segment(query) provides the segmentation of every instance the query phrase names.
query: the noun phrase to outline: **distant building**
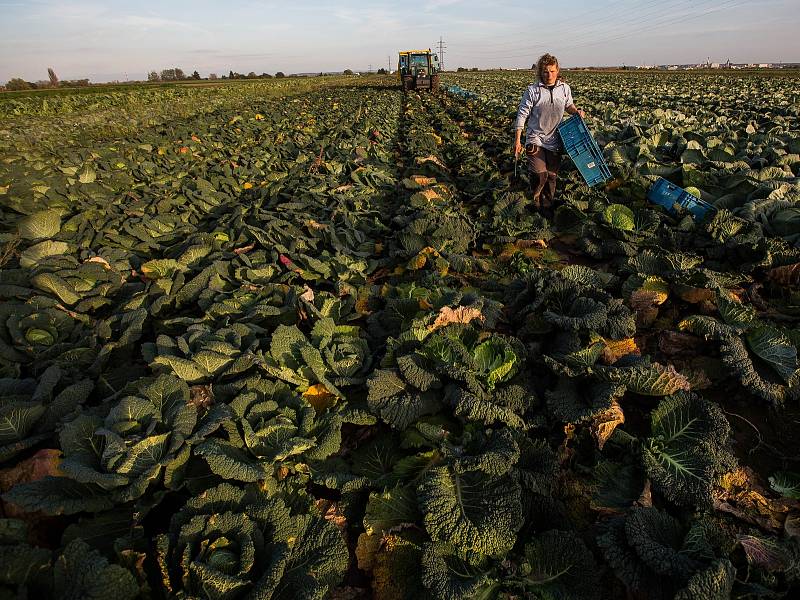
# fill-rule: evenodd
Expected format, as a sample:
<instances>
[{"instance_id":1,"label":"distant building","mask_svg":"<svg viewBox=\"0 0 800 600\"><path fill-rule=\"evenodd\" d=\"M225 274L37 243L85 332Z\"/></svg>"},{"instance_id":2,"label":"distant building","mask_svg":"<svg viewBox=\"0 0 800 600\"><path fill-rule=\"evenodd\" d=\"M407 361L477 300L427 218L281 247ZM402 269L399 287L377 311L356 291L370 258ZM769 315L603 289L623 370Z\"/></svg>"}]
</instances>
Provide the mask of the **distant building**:
<instances>
[{"instance_id":1,"label":"distant building","mask_svg":"<svg viewBox=\"0 0 800 600\"><path fill-rule=\"evenodd\" d=\"M770 68L771 66L771 64L769 63L762 63L757 66L760 68Z\"/></svg>"}]
</instances>

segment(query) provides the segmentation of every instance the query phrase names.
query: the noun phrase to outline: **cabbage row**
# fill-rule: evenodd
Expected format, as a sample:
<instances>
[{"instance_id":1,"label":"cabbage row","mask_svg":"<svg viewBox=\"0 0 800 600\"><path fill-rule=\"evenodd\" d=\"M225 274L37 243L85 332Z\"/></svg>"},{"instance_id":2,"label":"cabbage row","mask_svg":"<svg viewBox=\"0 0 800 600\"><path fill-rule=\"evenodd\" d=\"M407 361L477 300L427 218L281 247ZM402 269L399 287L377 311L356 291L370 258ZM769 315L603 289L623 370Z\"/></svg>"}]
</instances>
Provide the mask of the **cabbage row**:
<instances>
[{"instance_id":1,"label":"cabbage row","mask_svg":"<svg viewBox=\"0 0 800 600\"><path fill-rule=\"evenodd\" d=\"M114 128L60 145L55 131L33 146L11 136L0 172L0 489L0 597L235 598L679 598L780 597L794 592L800 578L800 475L792 470L792 424L800 397L800 246L790 219L797 205L796 80L771 80L776 117L770 127L740 106L681 93L669 79L635 79L661 106L633 106L634 94L605 76L576 76L575 89L597 124L615 179L605 190L588 190L569 167L562 173L562 203L551 223L530 209L525 174L507 154L508 126L522 80L518 74L450 75L481 95L477 101L402 92L391 83L321 88L275 98L256 86L238 88L235 97L210 95L179 117L163 113L150 125L114 138ZM698 188L720 210L703 223L647 205L643 193L657 174ZM735 91L709 79L720 98Z\"/></svg>"}]
</instances>

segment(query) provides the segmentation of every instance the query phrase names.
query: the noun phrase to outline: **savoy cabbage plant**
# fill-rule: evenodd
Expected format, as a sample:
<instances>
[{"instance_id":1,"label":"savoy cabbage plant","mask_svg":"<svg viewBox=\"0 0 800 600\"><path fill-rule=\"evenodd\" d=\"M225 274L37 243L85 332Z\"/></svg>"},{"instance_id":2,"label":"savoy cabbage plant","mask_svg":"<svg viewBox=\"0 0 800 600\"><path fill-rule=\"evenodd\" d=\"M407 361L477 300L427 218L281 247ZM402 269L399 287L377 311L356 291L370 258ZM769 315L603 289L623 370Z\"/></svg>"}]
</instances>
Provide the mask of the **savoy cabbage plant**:
<instances>
[{"instance_id":1,"label":"savoy cabbage plant","mask_svg":"<svg viewBox=\"0 0 800 600\"><path fill-rule=\"evenodd\" d=\"M518 383L516 377L524 368L526 352L517 339L497 334L485 334L468 324L453 323L431 332L423 327L412 329L397 340L382 363L393 368L376 370L368 381L368 400L371 410L395 428L403 429L422 416L434 414L449 405L459 417L488 423L503 422L515 427L523 427L524 423L520 416L531 404L532 392L522 384Z\"/></svg>"},{"instance_id":2,"label":"savoy cabbage plant","mask_svg":"<svg viewBox=\"0 0 800 600\"><path fill-rule=\"evenodd\" d=\"M485 433L476 428L468 428L457 438L450 439L442 430L435 427L420 428L421 439L428 439L428 445L438 448L439 460L420 471L416 478L417 484L416 493L425 528L433 540L450 543L461 551L492 556L501 556L513 547L517 533L522 525L522 489L520 474L516 466L520 459L520 445L511 429L489 430Z\"/></svg>"},{"instance_id":3,"label":"savoy cabbage plant","mask_svg":"<svg viewBox=\"0 0 800 600\"><path fill-rule=\"evenodd\" d=\"M676 504L706 506L710 504L712 488L717 477L733 468L737 462L730 452L731 428L722 410L718 405L695 394L680 393L663 400L651 414L651 434L642 448L642 456L645 468L655 487Z\"/></svg>"},{"instance_id":4,"label":"savoy cabbage plant","mask_svg":"<svg viewBox=\"0 0 800 600\"><path fill-rule=\"evenodd\" d=\"M675 505L686 507L709 508L712 503L712 491L719 477L735 468L736 460L731 451L731 428L721 408L716 404L694 393L679 392L662 400L650 415L650 436L638 439L617 430L612 438L638 452L645 472L650 479L654 489Z\"/></svg>"},{"instance_id":5,"label":"savoy cabbage plant","mask_svg":"<svg viewBox=\"0 0 800 600\"><path fill-rule=\"evenodd\" d=\"M585 211L570 203L560 206L555 215L555 223L558 229L576 236L578 245L585 254L597 259L618 256L635 256L642 246L655 245L654 235L660 223L659 215L648 208L640 208L632 210L626 206L618 204L608 205L599 199L590 208L592 212L596 210L600 218L594 219Z\"/></svg>"},{"instance_id":6,"label":"savoy cabbage plant","mask_svg":"<svg viewBox=\"0 0 800 600\"><path fill-rule=\"evenodd\" d=\"M252 482L269 478L279 467L289 467L315 460L322 460L339 451L342 439L341 430L344 423L372 424L376 420L366 413L347 408L342 404L315 407L306 399L283 382L255 379L246 383L227 403L231 417L223 422L218 435L205 439L194 448L194 453L203 457L213 472L224 479Z\"/></svg>"},{"instance_id":7,"label":"savoy cabbage plant","mask_svg":"<svg viewBox=\"0 0 800 600\"><path fill-rule=\"evenodd\" d=\"M0 378L0 463L9 460L25 450L49 439L62 421L67 420L86 402L95 387L92 380L78 376L56 365L52 365L45 370L38 379L28 378L24 379L8 378Z\"/></svg>"},{"instance_id":8,"label":"savoy cabbage plant","mask_svg":"<svg viewBox=\"0 0 800 600\"><path fill-rule=\"evenodd\" d=\"M195 404L191 403L189 388L185 382L170 375L163 375L140 382L137 395L126 396L108 410L104 417L88 412L81 414L64 426L59 435L60 446L65 458L59 463L60 477L48 476L40 480L16 485L5 495L6 499L29 510L40 510L49 514L71 514L83 511L97 511L142 497L151 484L162 481L167 488L181 486L182 470L190 455L190 447L216 429L229 414L225 406L215 406L203 416Z\"/></svg>"},{"instance_id":9,"label":"savoy cabbage plant","mask_svg":"<svg viewBox=\"0 0 800 600\"><path fill-rule=\"evenodd\" d=\"M0 593L3 597L14 598L36 597L49 598L79 598L112 597L119 600L133 600L140 597L140 585L133 573L122 565L112 564L99 552L80 538L71 540L60 552L53 553L50 549L33 546L28 543L30 533L28 525L23 520L11 519L0 519Z\"/></svg>"},{"instance_id":10,"label":"savoy cabbage plant","mask_svg":"<svg viewBox=\"0 0 800 600\"><path fill-rule=\"evenodd\" d=\"M326 317L316 321L308 338L297 326L279 326L272 336L269 352L265 357L264 369L271 375L296 386L302 391L314 384L322 384L332 393L340 397L345 397L341 388L361 383L371 363L371 356L368 344L359 327L352 325L337 325L332 318Z\"/></svg>"},{"instance_id":11,"label":"savoy cabbage plant","mask_svg":"<svg viewBox=\"0 0 800 600\"><path fill-rule=\"evenodd\" d=\"M201 297L197 303L204 309L203 320L210 320L223 323L227 322L246 323L269 329L281 324L290 325L296 320L298 298L298 291L296 287L284 284L269 283L258 287L247 287L231 292L220 292L208 299Z\"/></svg>"},{"instance_id":12,"label":"savoy cabbage plant","mask_svg":"<svg viewBox=\"0 0 800 600\"><path fill-rule=\"evenodd\" d=\"M458 600L473 598L480 600L489 600L495 597L500 589L498 574L492 562L482 555L468 552L461 552L448 542L436 542L427 545L421 558L423 584L437 599Z\"/></svg>"},{"instance_id":13,"label":"savoy cabbage plant","mask_svg":"<svg viewBox=\"0 0 800 600\"><path fill-rule=\"evenodd\" d=\"M630 353L618 358L611 364L602 364L601 357L610 343L606 340L595 335L588 335L585 342L577 332L563 332L554 336L549 348L550 353L543 356L544 363L561 379L570 378L612 384L611 388L597 388L607 390L608 394L620 396L624 390L647 396L665 396L690 389L690 381L672 366L651 362L648 357L642 357L635 353ZM551 392L551 405L558 411L559 396ZM568 396L565 400L569 403L575 400ZM566 406L563 412L570 413L571 409ZM566 389L562 382L561 389Z\"/></svg>"},{"instance_id":14,"label":"savoy cabbage plant","mask_svg":"<svg viewBox=\"0 0 800 600\"><path fill-rule=\"evenodd\" d=\"M656 508L633 508L628 514L614 518L606 523L596 541L616 575L632 593L666 600L671 598L721 600L730 597L736 571L728 559L718 556L724 552L724 537L714 524L707 525L700 521L687 527L667 513Z\"/></svg>"},{"instance_id":15,"label":"savoy cabbage plant","mask_svg":"<svg viewBox=\"0 0 800 600\"><path fill-rule=\"evenodd\" d=\"M190 500L172 516L168 532L156 538L157 554L165 592L172 596L214 598L248 598L270 600L322 600L342 579L348 564L348 551L342 534L333 523L325 519L311 507L300 513L291 510L282 495L257 487L240 488L227 484L221 484Z\"/></svg>"},{"instance_id":16,"label":"savoy cabbage plant","mask_svg":"<svg viewBox=\"0 0 800 600\"><path fill-rule=\"evenodd\" d=\"M58 300L42 296L35 296L24 302L10 300L0 303L0 374L7 376L15 376L20 365L27 365L35 363L38 369L43 369L52 364L63 366L87 366L93 363L97 350L96 337L91 329L89 318L84 315L72 314L60 307Z\"/></svg>"},{"instance_id":17,"label":"savoy cabbage plant","mask_svg":"<svg viewBox=\"0 0 800 600\"><path fill-rule=\"evenodd\" d=\"M719 343L722 361L733 376L737 377L743 387L755 395L776 405L783 404L786 400L800 398L800 364L797 359L800 346L800 334L798 330L778 326L762 320L757 316L754 308L733 298L726 292L719 291L716 298L721 319L705 315L689 316L680 323L681 329Z\"/></svg>"},{"instance_id":18,"label":"savoy cabbage plant","mask_svg":"<svg viewBox=\"0 0 800 600\"><path fill-rule=\"evenodd\" d=\"M621 298L616 298L610 291L616 283L614 278L585 267L572 266L560 272L540 269L531 272L525 280L509 287L509 306L514 319L528 328L542 331L563 331L584 334L594 333L613 340L630 337L637 331L633 313L624 305Z\"/></svg>"},{"instance_id":19,"label":"savoy cabbage plant","mask_svg":"<svg viewBox=\"0 0 800 600\"><path fill-rule=\"evenodd\" d=\"M548 598L557 597L573 598L577 600L592 600L600 597L600 590L598 586L599 571L592 553L583 541L574 531L547 530L525 544L523 559L516 574L506 580L506 585L514 590L523 590L533 598Z\"/></svg>"},{"instance_id":20,"label":"savoy cabbage plant","mask_svg":"<svg viewBox=\"0 0 800 600\"><path fill-rule=\"evenodd\" d=\"M28 543L28 526L24 521L5 518L0 520L0 563L2 567L0 571L0 594L9 598L25 597L27 593L35 593L42 594L47 591L47 574L52 567L52 558L50 550L33 546Z\"/></svg>"},{"instance_id":21,"label":"savoy cabbage plant","mask_svg":"<svg viewBox=\"0 0 800 600\"><path fill-rule=\"evenodd\" d=\"M217 328L202 324L189 326L185 334L174 338L163 334L158 336L155 343L146 343L141 347L144 357L156 371L172 372L181 379L189 383L204 382L222 377L240 374L254 365L258 359L255 353L259 343L259 336L265 332L254 325L246 325L236 323L224 328Z\"/></svg>"}]
</instances>

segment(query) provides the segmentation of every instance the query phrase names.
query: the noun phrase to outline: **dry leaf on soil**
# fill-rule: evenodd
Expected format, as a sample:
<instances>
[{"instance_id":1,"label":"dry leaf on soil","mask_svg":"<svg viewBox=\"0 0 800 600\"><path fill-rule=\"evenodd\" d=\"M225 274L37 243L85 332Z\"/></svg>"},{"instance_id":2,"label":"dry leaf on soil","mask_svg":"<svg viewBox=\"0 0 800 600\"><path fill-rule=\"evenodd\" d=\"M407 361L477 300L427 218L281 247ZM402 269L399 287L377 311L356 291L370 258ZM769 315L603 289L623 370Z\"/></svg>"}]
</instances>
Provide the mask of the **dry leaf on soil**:
<instances>
[{"instance_id":1,"label":"dry leaf on soil","mask_svg":"<svg viewBox=\"0 0 800 600\"><path fill-rule=\"evenodd\" d=\"M314 384L307 389L303 394L304 399L310 403L314 408L317 414L321 412L335 404L337 397L329 391L327 389L323 384Z\"/></svg>"},{"instance_id":2,"label":"dry leaf on soil","mask_svg":"<svg viewBox=\"0 0 800 600\"><path fill-rule=\"evenodd\" d=\"M617 426L625 423L625 417L622 408L616 400L613 400L611 406L594 417L590 427L591 434L596 440L601 451L605 443L610 438Z\"/></svg>"},{"instance_id":3,"label":"dry leaf on soil","mask_svg":"<svg viewBox=\"0 0 800 600\"><path fill-rule=\"evenodd\" d=\"M467 324L474 320L482 322L486 319L478 308L459 306L454 309L450 307L443 307L440 311L434 323L427 328L432 331L453 323L458 323Z\"/></svg>"},{"instance_id":4,"label":"dry leaf on soil","mask_svg":"<svg viewBox=\"0 0 800 600\"><path fill-rule=\"evenodd\" d=\"M766 530L778 533L784 529L784 524L788 514L791 510L800 508L800 502L787 498L773 499L769 497L769 493L761 484L756 473L748 467L741 467L721 477L719 486L714 493L714 508L732 515L741 520Z\"/></svg>"},{"instance_id":5,"label":"dry leaf on soil","mask_svg":"<svg viewBox=\"0 0 800 600\"><path fill-rule=\"evenodd\" d=\"M627 338L620 340L604 340L605 344L601 357L602 362L607 365L612 365L618 361L621 357L631 354L641 355L640 349L633 338Z\"/></svg>"},{"instance_id":6,"label":"dry leaf on soil","mask_svg":"<svg viewBox=\"0 0 800 600\"><path fill-rule=\"evenodd\" d=\"M793 264L777 267L770 269L767 274L768 279L780 285L791 286L800 286L800 263L795 263Z\"/></svg>"}]
</instances>

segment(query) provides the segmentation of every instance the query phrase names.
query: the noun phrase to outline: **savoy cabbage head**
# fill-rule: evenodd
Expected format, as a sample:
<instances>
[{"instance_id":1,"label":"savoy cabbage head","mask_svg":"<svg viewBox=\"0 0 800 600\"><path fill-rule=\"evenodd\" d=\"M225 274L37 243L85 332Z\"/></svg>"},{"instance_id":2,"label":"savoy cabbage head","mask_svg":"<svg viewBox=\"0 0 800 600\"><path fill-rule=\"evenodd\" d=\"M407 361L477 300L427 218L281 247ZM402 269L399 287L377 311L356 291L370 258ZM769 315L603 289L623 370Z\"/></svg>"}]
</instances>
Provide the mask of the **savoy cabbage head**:
<instances>
[{"instance_id":1,"label":"savoy cabbage head","mask_svg":"<svg viewBox=\"0 0 800 600\"><path fill-rule=\"evenodd\" d=\"M725 415L716 403L710 402L695 394L681 392L664 399L651 414L651 436L646 439L642 448L642 458L646 471L656 490L678 505L699 506L709 506L711 502L711 491L717 477L735 467L736 461L729 449L731 430Z\"/></svg>"},{"instance_id":2,"label":"savoy cabbage head","mask_svg":"<svg viewBox=\"0 0 800 600\"><path fill-rule=\"evenodd\" d=\"M422 476L417 489L417 495L426 530L433 540L450 543L461 551L493 556L503 555L514 546L517 532L523 524L521 486L511 470L520 457L520 449L510 430L504 429L486 434L465 432L459 444L443 441L442 451L446 459L439 465L429 468Z\"/></svg>"},{"instance_id":3,"label":"savoy cabbage head","mask_svg":"<svg viewBox=\"0 0 800 600\"><path fill-rule=\"evenodd\" d=\"M32 378L21 379L13 378L0 378L0 463L13 458L25 450L45 441L50 438L60 423L71 418L74 414L88 399L94 388L94 382L90 379L85 379L53 364L45 370L37 380Z\"/></svg>"},{"instance_id":4,"label":"savoy cabbage head","mask_svg":"<svg viewBox=\"0 0 800 600\"><path fill-rule=\"evenodd\" d=\"M220 598L257 598L267 600L322 600L342 579L348 563L347 547L340 531L311 508L308 512L298 514L290 510L281 494L271 495L256 487L240 488L227 484L221 484L190 500L172 517L168 532L158 536L156 543L165 594L187 597Z\"/></svg>"},{"instance_id":5,"label":"savoy cabbage head","mask_svg":"<svg viewBox=\"0 0 800 600\"><path fill-rule=\"evenodd\" d=\"M218 434L199 443L193 451L204 458L213 473L227 480L253 482L271 477L279 467L293 468L299 463L322 460L339 451L342 439L341 430L344 423L372 424L376 420L365 412L346 408L343 404L316 407L286 384L258 378L247 382L227 404L231 416L223 422Z\"/></svg>"},{"instance_id":6,"label":"savoy cabbage head","mask_svg":"<svg viewBox=\"0 0 800 600\"><path fill-rule=\"evenodd\" d=\"M7 499L29 510L40 510L52 514L97 510L140 498L152 483L163 480L166 487L180 487L182 469L190 455L190 447L218 427L228 413L225 407L215 407L201 418L197 406L191 403L189 388L185 382L170 375L140 381L138 395L127 396L111 407L104 417L87 412L67 423L60 432L59 439L64 458L60 464L61 477L49 476L37 481L19 484L6 494Z\"/></svg>"},{"instance_id":7,"label":"savoy cabbage head","mask_svg":"<svg viewBox=\"0 0 800 600\"><path fill-rule=\"evenodd\" d=\"M735 570L727 559L718 559L716 555L722 551L720 547L710 542L716 535L714 528L687 527L667 513L653 507L633 509L623 516L616 517L605 523L597 542L614 573L634 595L646 594L653 598L693 598L715 600L722 600L729 597L733 584Z\"/></svg>"},{"instance_id":8,"label":"savoy cabbage head","mask_svg":"<svg viewBox=\"0 0 800 600\"><path fill-rule=\"evenodd\" d=\"M800 343L800 334L795 330L768 323L758 318L753 307L730 297L727 293L720 292L715 296L721 319L704 315L696 315L685 318L679 325L682 330L718 342L723 363L733 376L737 377L743 387L752 393L775 405L782 405L786 400L800 398L800 365L798 358Z\"/></svg>"},{"instance_id":9,"label":"savoy cabbage head","mask_svg":"<svg viewBox=\"0 0 800 600\"><path fill-rule=\"evenodd\" d=\"M80 538L69 541L59 553L29 544L30 531L26 522L15 519L0 519L0 596L10 598L40 597L45 598L75 598L110 597L120 600L132 600L140 596L140 585L133 573L121 564L110 564L107 558Z\"/></svg>"},{"instance_id":10,"label":"savoy cabbage head","mask_svg":"<svg viewBox=\"0 0 800 600\"><path fill-rule=\"evenodd\" d=\"M422 582L437 600L489 600L495 597L500 588L498 576L491 562L481 555L469 552L462 552L448 542L436 542L426 545L422 559Z\"/></svg>"},{"instance_id":11,"label":"savoy cabbage head","mask_svg":"<svg viewBox=\"0 0 800 600\"><path fill-rule=\"evenodd\" d=\"M350 325L337 325L332 318L327 317L317 320L308 338L297 326L280 325L272 335L269 352L265 357L265 369L270 375L297 386L301 391L316 383L322 384L331 392L340 397L345 397L340 388L360 384L371 363L372 358L368 344L359 327Z\"/></svg>"},{"instance_id":12,"label":"savoy cabbage head","mask_svg":"<svg viewBox=\"0 0 800 600\"><path fill-rule=\"evenodd\" d=\"M84 315L75 318L60 308L59 300L42 296L35 296L24 302L10 300L0 303L0 374L6 376L15 376L19 371L20 366L35 363L38 369L43 369L55 363L60 366L87 367L91 365L96 355L96 337L91 329L89 318Z\"/></svg>"}]
</instances>

